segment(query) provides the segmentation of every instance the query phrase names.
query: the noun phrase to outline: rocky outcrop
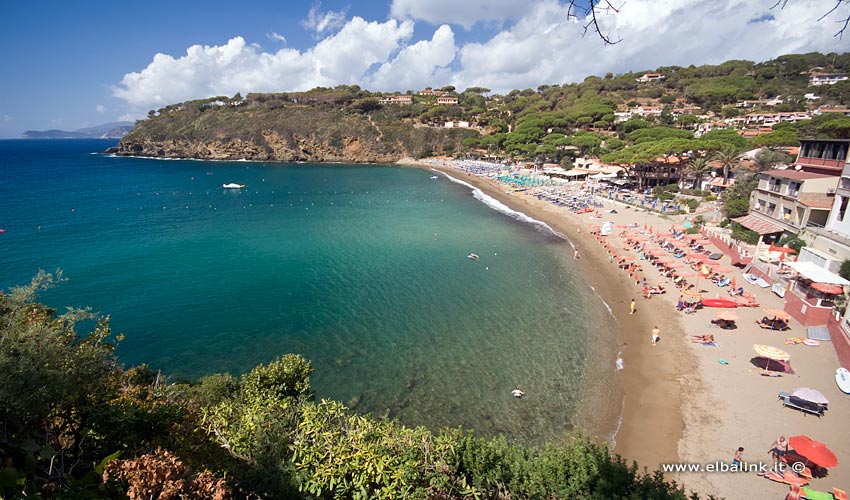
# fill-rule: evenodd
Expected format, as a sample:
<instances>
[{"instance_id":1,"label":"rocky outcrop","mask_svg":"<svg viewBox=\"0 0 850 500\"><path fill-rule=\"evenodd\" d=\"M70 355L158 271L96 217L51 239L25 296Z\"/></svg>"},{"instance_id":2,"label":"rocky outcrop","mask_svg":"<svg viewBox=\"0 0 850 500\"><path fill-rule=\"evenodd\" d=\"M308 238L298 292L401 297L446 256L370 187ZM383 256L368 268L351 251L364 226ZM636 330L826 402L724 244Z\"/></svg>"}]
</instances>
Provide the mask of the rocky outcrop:
<instances>
[{"instance_id":1,"label":"rocky outcrop","mask_svg":"<svg viewBox=\"0 0 850 500\"><path fill-rule=\"evenodd\" d=\"M139 156L169 158L191 158L211 160L241 160L292 162L298 161L315 162L393 163L407 154L404 150L397 153L386 153L374 151L358 137L345 137L341 148L307 137L293 136L291 140L282 137L275 131L263 132L261 140L219 139L208 141L198 141L182 139L153 140L148 138L124 139L113 153L120 156Z\"/></svg>"}]
</instances>

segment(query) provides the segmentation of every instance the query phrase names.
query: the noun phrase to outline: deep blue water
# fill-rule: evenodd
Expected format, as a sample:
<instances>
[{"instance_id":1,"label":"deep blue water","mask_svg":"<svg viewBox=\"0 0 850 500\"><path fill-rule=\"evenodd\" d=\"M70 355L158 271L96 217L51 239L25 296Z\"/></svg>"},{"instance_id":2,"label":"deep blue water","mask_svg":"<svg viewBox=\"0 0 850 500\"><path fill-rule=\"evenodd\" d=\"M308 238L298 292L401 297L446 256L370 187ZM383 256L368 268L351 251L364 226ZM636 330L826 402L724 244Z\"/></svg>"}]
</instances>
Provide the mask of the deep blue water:
<instances>
[{"instance_id":1,"label":"deep blue water","mask_svg":"<svg viewBox=\"0 0 850 500\"><path fill-rule=\"evenodd\" d=\"M41 298L52 307L89 306L112 317L113 330L127 334L118 351L126 364L147 363L177 379L227 371L238 374L287 352L301 353L317 368L311 382L318 396L338 399L361 411L395 417L410 425L469 427L486 436L501 433L530 443L556 439L573 424L589 379L595 381L593 407L619 406L612 380L614 351L591 347L615 344L614 322L573 266L566 243L541 226L516 220L473 197L471 189L422 169L398 167L179 161L111 157L97 154L115 141L0 141L0 253L0 289L27 282L40 269L62 269L68 281ZM529 394L521 401L509 396L516 384ZM243 191L221 189L228 181L248 185ZM470 251L481 255L477 262L466 258Z\"/></svg>"}]
</instances>

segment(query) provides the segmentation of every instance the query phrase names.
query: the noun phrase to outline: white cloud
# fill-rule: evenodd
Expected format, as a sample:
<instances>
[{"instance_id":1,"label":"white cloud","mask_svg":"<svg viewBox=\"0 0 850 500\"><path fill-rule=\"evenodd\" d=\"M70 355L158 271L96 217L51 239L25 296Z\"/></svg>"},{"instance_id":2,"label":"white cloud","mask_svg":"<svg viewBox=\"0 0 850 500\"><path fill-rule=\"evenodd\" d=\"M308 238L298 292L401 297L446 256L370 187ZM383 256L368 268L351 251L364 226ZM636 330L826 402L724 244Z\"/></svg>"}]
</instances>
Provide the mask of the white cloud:
<instances>
[{"instance_id":1,"label":"white cloud","mask_svg":"<svg viewBox=\"0 0 850 500\"><path fill-rule=\"evenodd\" d=\"M525 2L514 0L483 0L479 1L457 0L393 0L390 10L390 15L398 19L405 19L422 20L434 25L445 23L460 25L469 30L475 23L492 21L501 22L518 19L527 11L535 0Z\"/></svg>"},{"instance_id":2,"label":"white cloud","mask_svg":"<svg viewBox=\"0 0 850 500\"><path fill-rule=\"evenodd\" d=\"M381 65L370 80L372 88L407 90L414 90L426 84L433 86L442 86L448 83L451 77L447 68L455 58L457 48L454 42L454 33L448 25L443 25L437 29L431 40L423 40L402 49L394 59Z\"/></svg>"},{"instance_id":3,"label":"white cloud","mask_svg":"<svg viewBox=\"0 0 850 500\"><path fill-rule=\"evenodd\" d=\"M272 32L266 35L268 39L272 40L286 44L287 42L286 38L282 35L279 34L275 32Z\"/></svg>"},{"instance_id":4,"label":"white cloud","mask_svg":"<svg viewBox=\"0 0 850 500\"><path fill-rule=\"evenodd\" d=\"M132 113L125 113L127 114L120 115L118 118L119 121L128 121L133 122L139 119L141 119L140 117Z\"/></svg>"},{"instance_id":5,"label":"white cloud","mask_svg":"<svg viewBox=\"0 0 850 500\"><path fill-rule=\"evenodd\" d=\"M308 14L308 18L300 23L302 27L308 30L313 31L318 35L337 30L345 25L346 12L342 11L330 11L323 13L321 11L321 2L316 2L310 10Z\"/></svg>"},{"instance_id":6,"label":"white cloud","mask_svg":"<svg viewBox=\"0 0 850 500\"><path fill-rule=\"evenodd\" d=\"M11 115L5 114L3 115L2 116L2 121L5 122L9 122L13 121L14 118Z\"/></svg>"},{"instance_id":7,"label":"white cloud","mask_svg":"<svg viewBox=\"0 0 850 500\"><path fill-rule=\"evenodd\" d=\"M106 111L106 107L101 104L99 104L96 106L96 110L98 113L102 113Z\"/></svg>"},{"instance_id":8,"label":"white cloud","mask_svg":"<svg viewBox=\"0 0 850 500\"><path fill-rule=\"evenodd\" d=\"M318 86L331 86L342 83L361 84L366 82L369 69L374 65L386 62L413 35L413 22L390 20L382 23L366 21L355 16L338 32L321 40L312 48L303 52L286 48L273 53L262 52L258 46L247 44L242 37L235 37L222 46L191 46L184 56L177 58L164 54L156 54L150 64L141 71L126 74L119 85L113 87L113 94L135 108L157 107L186 100L218 95L232 95L238 92L276 92L305 90Z\"/></svg>"}]
</instances>

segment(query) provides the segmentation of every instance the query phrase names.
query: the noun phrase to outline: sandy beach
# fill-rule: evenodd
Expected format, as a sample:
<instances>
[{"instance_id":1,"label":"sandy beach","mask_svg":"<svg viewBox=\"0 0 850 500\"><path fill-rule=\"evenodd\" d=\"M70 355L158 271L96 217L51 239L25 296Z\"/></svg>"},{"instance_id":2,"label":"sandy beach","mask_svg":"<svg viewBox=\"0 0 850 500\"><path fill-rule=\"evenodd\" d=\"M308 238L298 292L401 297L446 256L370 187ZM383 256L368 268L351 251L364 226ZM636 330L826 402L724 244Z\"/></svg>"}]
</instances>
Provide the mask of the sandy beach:
<instances>
[{"instance_id":1,"label":"sandy beach","mask_svg":"<svg viewBox=\"0 0 850 500\"><path fill-rule=\"evenodd\" d=\"M761 307L740 307L733 310L739 317L737 330L724 330L710 324L718 309L704 308L691 315L676 311L678 291L654 266L643 262L643 273L650 285L664 281L669 292L646 300L633 279L609 260L609 254L590 231L606 220L620 226L636 224L664 231L685 220L685 216L664 217L604 199L603 218L593 218L593 212L579 215L525 192L516 192L490 178L468 175L448 165L407 161L403 164L438 169L475 186L506 205L545 223L569 239L582 257L576 261L589 282L611 307L620 325L619 335L624 369L620 371L625 393L621 426L615 437L615 452L651 471L665 464L698 464L730 463L736 449L743 446L745 463L774 466L768 450L779 436L807 435L828 445L840 462L824 478L814 478L809 486L817 490L831 492L834 487L850 490L850 441L845 423L850 415L850 397L840 392L833 378L839 363L834 349L828 341L819 346L785 345L786 337L806 337L806 328L792 320L790 332L764 331L754 323L764 315L763 307L782 309L785 301L771 292L745 282L740 268L732 267L727 255L719 262L734 272L737 284L755 296ZM750 472L733 473L700 471L665 474L690 491L727 498L784 498L790 487ZM829 409L823 419L784 407L776 395L781 391L790 392L799 387L815 387L829 398ZM760 377L760 370L749 361L754 357L753 344L768 344L789 352L796 374L779 377ZM726 290L704 279L699 287L705 297L728 297ZM714 334L716 347L691 342L691 335ZM621 254L624 242L617 229L606 239ZM650 332L657 324L661 341L653 347ZM634 298L638 309L630 315L629 303ZM614 207L618 213L607 213Z\"/></svg>"}]
</instances>

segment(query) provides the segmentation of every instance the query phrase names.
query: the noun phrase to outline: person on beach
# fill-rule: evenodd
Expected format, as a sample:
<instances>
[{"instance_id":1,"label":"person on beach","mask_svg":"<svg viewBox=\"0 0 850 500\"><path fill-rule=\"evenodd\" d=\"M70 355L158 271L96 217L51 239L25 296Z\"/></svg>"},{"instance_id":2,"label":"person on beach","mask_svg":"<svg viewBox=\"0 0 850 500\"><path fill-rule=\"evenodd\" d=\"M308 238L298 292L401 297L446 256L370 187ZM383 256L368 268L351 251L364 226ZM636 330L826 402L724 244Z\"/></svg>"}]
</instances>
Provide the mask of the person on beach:
<instances>
[{"instance_id":1,"label":"person on beach","mask_svg":"<svg viewBox=\"0 0 850 500\"><path fill-rule=\"evenodd\" d=\"M691 342L698 343L710 343L715 341L714 336L711 334L704 334L706 335L702 335L692 336Z\"/></svg>"},{"instance_id":2,"label":"person on beach","mask_svg":"<svg viewBox=\"0 0 850 500\"><path fill-rule=\"evenodd\" d=\"M660 331L656 325L652 330L651 333L652 341L652 345L655 346L660 339Z\"/></svg>"},{"instance_id":3,"label":"person on beach","mask_svg":"<svg viewBox=\"0 0 850 500\"><path fill-rule=\"evenodd\" d=\"M525 392L521 390L517 385L514 390L511 393L514 397L521 398L525 395Z\"/></svg>"},{"instance_id":4,"label":"person on beach","mask_svg":"<svg viewBox=\"0 0 850 500\"><path fill-rule=\"evenodd\" d=\"M736 451L733 458L732 463L732 464L736 466L740 469L743 465L742 458L744 450L744 448L743 447L739 447Z\"/></svg>"},{"instance_id":5,"label":"person on beach","mask_svg":"<svg viewBox=\"0 0 850 500\"><path fill-rule=\"evenodd\" d=\"M676 306L676 310L680 312L685 308L683 295L680 295L677 302Z\"/></svg>"},{"instance_id":6,"label":"person on beach","mask_svg":"<svg viewBox=\"0 0 850 500\"><path fill-rule=\"evenodd\" d=\"M634 299L631 299L630 308L630 314L633 315L636 311L636 304Z\"/></svg>"},{"instance_id":7,"label":"person on beach","mask_svg":"<svg viewBox=\"0 0 850 500\"><path fill-rule=\"evenodd\" d=\"M773 444L771 448L768 452L772 454L774 460L779 461L785 455L788 450L788 443L785 436L780 436Z\"/></svg>"},{"instance_id":8,"label":"person on beach","mask_svg":"<svg viewBox=\"0 0 850 500\"><path fill-rule=\"evenodd\" d=\"M577 260L580 258L579 251L576 249L574 252L574 259Z\"/></svg>"}]
</instances>

